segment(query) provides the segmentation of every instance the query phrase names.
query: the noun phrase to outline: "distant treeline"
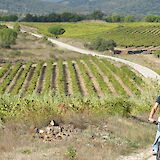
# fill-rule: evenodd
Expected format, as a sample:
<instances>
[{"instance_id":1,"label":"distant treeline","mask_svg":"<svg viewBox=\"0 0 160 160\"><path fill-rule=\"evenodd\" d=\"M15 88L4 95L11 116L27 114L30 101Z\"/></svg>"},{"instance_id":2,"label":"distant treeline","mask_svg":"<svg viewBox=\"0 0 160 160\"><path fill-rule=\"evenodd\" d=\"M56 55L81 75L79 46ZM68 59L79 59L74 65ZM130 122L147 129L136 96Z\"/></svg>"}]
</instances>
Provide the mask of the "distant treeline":
<instances>
[{"instance_id":1,"label":"distant treeline","mask_svg":"<svg viewBox=\"0 0 160 160\"><path fill-rule=\"evenodd\" d=\"M0 16L0 21L15 21L32 22L76 22L84 20L102 20L108 22L114 23L115 22L136 22L140 21L149 22L160 22L160 15L154 16L156 15L147 15L144 17L138 18L131 15L124 16L119 14L114 14L110 16L108 16L104 13L101 11L95 11L92 13L87 15L77 14L78 13L65 12L60 14L58 13L52 13L45 15L43 15L27 14L23 17L20 17L16 15Z\"/></svg>"},{"instance_id":2,"label":"distant treeline","mask_svg":"<svg viewBox=\"0 0 160 160\"><path fill-rule=\"evenodd\" d=\"M18 20L18 16L16 15L9 15L7 16L0 16L0 21L17 21Z\"/></svg>"}]
</instances>

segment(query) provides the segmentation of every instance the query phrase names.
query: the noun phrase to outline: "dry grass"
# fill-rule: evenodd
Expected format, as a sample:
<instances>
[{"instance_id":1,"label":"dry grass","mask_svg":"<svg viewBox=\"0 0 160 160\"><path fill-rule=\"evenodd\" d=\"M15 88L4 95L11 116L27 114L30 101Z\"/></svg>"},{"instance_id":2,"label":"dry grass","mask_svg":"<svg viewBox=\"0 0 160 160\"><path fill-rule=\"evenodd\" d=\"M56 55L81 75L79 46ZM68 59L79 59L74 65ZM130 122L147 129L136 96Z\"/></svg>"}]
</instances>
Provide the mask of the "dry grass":
<instances>
[{"instance_id":1,"label":"dry grass","mask_svg":"<svg viewBox=\"0 0 160 160\"><path fill-rule=\"evenodd\" d=\"M19 60L28 61L33 60L48 60L67 59L71 59L83 57L83 55L78 53L59 48L56 46L55 46L48 41L43 39L39 39L25 33L21 34L19 34L16 44L16 45L11 46L11 49L4 49L0 48L0 60L15 61Z\"/></svg>"},{"instance_id":2,"label":"dry grass","mask_svg":"<svg viewBox=\"0 0 160 160\"><path fill-rule=\"evenodd\" d=\"M14 123L7 122L6 127L6 131L1 132L0 141L1 139L0 148L0 160L5 160L9 159L16 160L23 160L21 159L30 160L42 160L46 159L63 160L67 160L66 154L68 151L68 147L70 146L76 151L76 160L108 160L112 160L116 159L120 155L124 155L128 154L134 150L140 148L145 148L154 140L155 127L149 124L143 123L138 121L138 120L119 117L120 116L108 117L96 117L87 114L73 114L67 115L60 123L67 124L73 124L77 131L69 137L60 141L56 140L50 143L45 143L41 140L32 138L33 134L25 125ZM142 117L145 119L148 117Z\"/></svg>"},{"instance_id":3,"label":"dry grass","mask_svg":"<svg viewBox=\"0 0 160 160\"><path fill-rule=\"evenodd\" d=\"M148 54L137 54L133 55L128 55L122 56L119 58L124 58L124 59L137 63L150 68L151 69L157 72L158 73L160 73L160 67L159 69L160 63L160 59L155 56L152 54L146 55Z\"/></svg>"}]
</instances>

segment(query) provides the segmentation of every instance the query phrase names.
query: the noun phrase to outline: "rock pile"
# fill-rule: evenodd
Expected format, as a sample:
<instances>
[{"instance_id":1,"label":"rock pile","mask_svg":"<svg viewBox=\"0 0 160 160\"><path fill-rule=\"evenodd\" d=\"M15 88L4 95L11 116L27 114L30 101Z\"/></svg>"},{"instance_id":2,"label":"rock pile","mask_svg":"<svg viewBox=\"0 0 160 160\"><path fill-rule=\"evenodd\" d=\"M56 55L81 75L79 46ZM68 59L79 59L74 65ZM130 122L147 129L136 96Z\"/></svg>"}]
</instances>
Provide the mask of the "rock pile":
<instances>
[{"instance_id":1,"label":"rock pile","mask_svg":"<svg viewBox=\"0 0 160 160\"><path fill-rule=\"evenodd\" d=\"M39 138L43 139L44 142L48 142L56 140L61 140L67 137L72 136L70 135L76 132L77 132L72 125L63 125L65 126L61 125L61 126L56 124L54 120L53 120L51 121L50 121L49 125L42 129L40 129L36 128L35 131L36 135L35 133L34 138L38 137Z\"/></svg>"}]
</instances>

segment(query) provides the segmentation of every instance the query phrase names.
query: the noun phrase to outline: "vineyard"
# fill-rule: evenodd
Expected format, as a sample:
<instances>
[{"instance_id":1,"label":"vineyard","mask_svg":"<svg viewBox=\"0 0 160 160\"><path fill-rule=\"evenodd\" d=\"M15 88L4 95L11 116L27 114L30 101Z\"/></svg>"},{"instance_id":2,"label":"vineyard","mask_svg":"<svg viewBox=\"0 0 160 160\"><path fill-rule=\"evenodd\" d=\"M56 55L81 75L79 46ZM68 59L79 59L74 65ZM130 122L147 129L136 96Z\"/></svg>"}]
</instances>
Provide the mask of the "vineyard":
<instances>
[{"instance_id":1,"label":"vineyard","mask_svg":"<svg viewBox=\"0 0 160 160\"><path fill-rule=\"evenodd\" d=\"M132 47L133 46L139 47L140 46L160 46L160 25L155 25L157 26L151 25L153 26L144 26L132 27L120 26L104 34L105 37L110 37L110 38L115 40L119 45L124 46Z\"/></svg>"},{"instance_id":2,"label":"vineyard","mask_svg":"<svg viewBox=\"0 0 160 160\"><path fill-rule=\"evenodd\" d=\"M24 23L22 24L37 28L39 32L48 36L52 36L52 35L48 33L48 27L52 25L56 25L61 26L66 30L66 33L61 37L64 37L76 39L81 40L90 41L94 40L97 36L101 36L105 38L114 40L119 46L129 46L127 47L136 46L134 47L143 46L160 46L160 27L159 23L146 23L142 22L130 23L102 23L80 22L78 23Z\"/></svg>"},{"instance_id":3,"label":"vineyard","mask_svg":"<svg viewBox=\"0 0 160 160\"><path fill-rule=\"evenodd\" d=\"M52 61L46 62L41 61L37 63L30 62L26 64L23 64L17 61L15 64L7 63L1 65L0 72L0 94L21 95L21 96L28 95L33 93L42 94L46 94L50 92L57 94L69 96L74 95L90 96L103 97L106 95L123 95L125 96L140 95L143 89L144 83L142 79L134 72L126 66L117 66L113 64L107 60L106 60L93 57L86 59L71 60L65 61L60 60L53 62Z\"/></svg>"}]
</instances>

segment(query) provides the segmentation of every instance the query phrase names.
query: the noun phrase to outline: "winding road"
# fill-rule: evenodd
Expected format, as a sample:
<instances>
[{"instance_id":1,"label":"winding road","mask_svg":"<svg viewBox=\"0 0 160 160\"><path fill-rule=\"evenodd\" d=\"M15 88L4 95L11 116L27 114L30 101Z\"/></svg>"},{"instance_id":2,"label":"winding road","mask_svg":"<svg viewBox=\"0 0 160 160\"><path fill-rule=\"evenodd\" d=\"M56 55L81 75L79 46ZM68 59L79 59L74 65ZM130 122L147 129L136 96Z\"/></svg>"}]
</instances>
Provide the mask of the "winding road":
<instances>
[{"instance_id":1,"label":"winding road","mask_svg":"<svg viewBox=\"0 0 160 160\"><path fill-rule=\"evenodd\" d=\"M63 48L73 51L83 54L96 56L98 57L110 59L115 61L123 63L131 67L138 72L143 76L146 78L148 78L159 81L160 83L160 75L155 72L147 67L131 62L126 60L110 56L104 55L102 55L96 52L89 50L83 49L67 44L51 38L48 38L48 40L54 44L55 44L60 47ZM21 32L26 32L38 38L42 38L44 36L42 35L37 33L29 32L23 29L21 29ZM7 24L7 25L9 28L13 28L13 26Z\"/></svg>"},{"instance_id":2,"label":"winding road","mask_svg":"<svg viewBox=\"0 0 160 160\"><path fill-rule=\"evenodd\" d=\"M160 81L160 75L155 72L152 70L146 67L129 61L122 59L110 56L105 55L101 55L93 51L83 49L67 44L51 38L48 38L49 41L55 44L60 47L73 51L83 54L97 56L103 58L105 58L110 59L115 61L124 63L124 64L128 65L134 69L146 78L149 78ZM30 32L27 32L30 34L36 37L41 38L43 37L43 35ZM24 29L23 32L25 32Z\"/></svg>"}]
</instances>

